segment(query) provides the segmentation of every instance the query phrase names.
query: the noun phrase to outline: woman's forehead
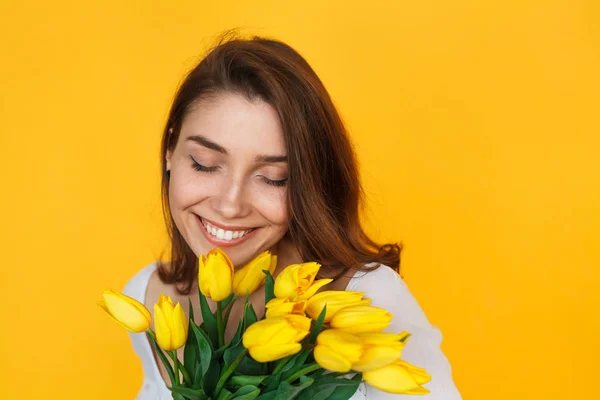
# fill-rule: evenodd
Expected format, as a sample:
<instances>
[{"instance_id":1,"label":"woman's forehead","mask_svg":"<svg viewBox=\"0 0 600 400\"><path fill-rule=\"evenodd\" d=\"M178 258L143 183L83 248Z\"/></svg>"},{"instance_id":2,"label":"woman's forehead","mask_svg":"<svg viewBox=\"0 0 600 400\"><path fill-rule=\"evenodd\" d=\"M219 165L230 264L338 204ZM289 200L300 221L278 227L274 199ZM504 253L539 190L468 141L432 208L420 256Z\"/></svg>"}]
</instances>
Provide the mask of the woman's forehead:
<instances>
[{"instance_id":1,"label":"woman's forehead","mask_svg":"<svg viewBox=\"0 0 600 400\"><path fill-rule=\"evenodd\" d=\"M241 150L274 155L285 155L286 150L283 132L280 120L276 110L269 104L259 99L249 100L245 97L240 95L227 93L197 102L183 121L180 140L191 142L202 145L201 140L194 140L194 137L200 137L218 146L228 154Z\"/></svg>"}]
</instances>

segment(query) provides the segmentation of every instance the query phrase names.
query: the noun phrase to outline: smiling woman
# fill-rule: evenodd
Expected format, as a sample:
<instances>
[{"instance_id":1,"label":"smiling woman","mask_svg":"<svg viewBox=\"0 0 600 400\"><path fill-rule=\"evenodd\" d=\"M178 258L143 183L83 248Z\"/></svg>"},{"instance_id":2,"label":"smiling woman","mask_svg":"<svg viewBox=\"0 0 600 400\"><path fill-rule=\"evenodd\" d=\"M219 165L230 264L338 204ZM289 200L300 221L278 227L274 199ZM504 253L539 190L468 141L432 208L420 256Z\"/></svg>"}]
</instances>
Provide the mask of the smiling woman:
<instances>
[{"instance_id":1,"label":"smiling woman","mask_svg":"<svg viewBox=\"0 0 600 400\"><path fill-rule=\"evenodd\" d=\"M197 100L182 124L178 142L173 149L166 150L166 170L170 171L169 186L169 209L176 227L195 255L205 254L214 247L228 247L228 254L235 265L243 265L261 251L273 248L287 231L286 188L288 166L284 137L277 113L271 105L259 99L250 100L239 94L225 92L218 96Z\"/></svg>"},{"instance_id":2,"label":"smiling woman","mask_svg":"<svg viewBox=\"0 0 600 400\"><path fill-rule=\"evenodd\" d=\"M440 349L441 333L432 326L398 274L401 248L397 243L381 245L370 239L361 226L360 217L363 195L355 156L345 128L323 84L305 60L289 46L279 41L256 37L249 39L224 37L186 77L176 95L164 129L161 152L163 209L171 241L170 262L155 262L138 273L127 285L125 293L150 307L164 294L170 295L174 302L197 305L198 259L216 247L224 249L237 270L267 249L277 256L274 277L287 265L312 261L321 264L320 275L334 279L327 289L363 292L376 305L390 310L394 316L389 328L391 332L410 331L413 337L406 347L404 359L423 367L432 375L432 381L426 385L430 399L456 399L461 398L452 381L450 365ZM145 385L137 399L172 398L164 383L166 371L157 366L145 337L132 335L133 345L143 361ZM363 384L353 399L385 399L398 397ZM242 304L234 303L225 336L231 337L243 310ZM250 300L260 317L265 312L263 287L250 295ZM183 348L178 356L183 360Z\"/></svg>"}]
</instances>

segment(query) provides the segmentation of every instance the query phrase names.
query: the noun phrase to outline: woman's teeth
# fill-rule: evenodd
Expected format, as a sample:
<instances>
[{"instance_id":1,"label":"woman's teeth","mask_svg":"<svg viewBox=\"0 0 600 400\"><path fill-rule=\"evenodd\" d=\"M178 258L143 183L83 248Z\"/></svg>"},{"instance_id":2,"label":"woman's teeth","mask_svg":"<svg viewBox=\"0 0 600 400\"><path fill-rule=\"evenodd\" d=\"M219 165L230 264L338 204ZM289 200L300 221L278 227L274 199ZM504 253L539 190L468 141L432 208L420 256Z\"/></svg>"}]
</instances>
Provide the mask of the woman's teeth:
<instances>
[{"instance_id":1,"label":"woman's teeth","mask_svg":"<svg viewBox=\"0 0 600 400\"><path fill-rule=\"evenodd\" d=\"M225 240L230 241L234 239L238 239L241 238L254 229L254 228L244 231L234 231L224 230L220 228L217 228L202 220L202 223L208 233L220 240Z\"/></svg>"}]
</instances>

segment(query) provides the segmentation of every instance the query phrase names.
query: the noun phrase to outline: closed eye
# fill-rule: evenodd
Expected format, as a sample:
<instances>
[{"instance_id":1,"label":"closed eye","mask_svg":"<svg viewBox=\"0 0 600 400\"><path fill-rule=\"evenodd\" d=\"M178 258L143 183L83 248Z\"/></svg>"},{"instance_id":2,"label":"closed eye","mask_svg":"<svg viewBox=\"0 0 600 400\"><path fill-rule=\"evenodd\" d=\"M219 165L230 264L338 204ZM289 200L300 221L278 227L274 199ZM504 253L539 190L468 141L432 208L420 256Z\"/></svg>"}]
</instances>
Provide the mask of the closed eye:
<instances>
[{"instance_id":1,"label":"closed eye","mask_svg":"<svg viewBox=\"0 0 600 400\"><path fill-rule=\"evenodd\" d=\"M288 178L287 178L280 180L272 180L265 177L263 177L263 179L267 184L278 187L282 187L286 185L288 180Z\"/></svg>"},{"instance_id":2,"label":"closed eye","mask_svg":"<svg viewBox=\"0 0 600 400\"><path fill-rule=\"evenodd\" d=\"M196 171L207 172L209 173L217 171L218 167L209 167L199 164L190 154L190 157L192 161L192 166Z\"/></svg>"}]
</instances>

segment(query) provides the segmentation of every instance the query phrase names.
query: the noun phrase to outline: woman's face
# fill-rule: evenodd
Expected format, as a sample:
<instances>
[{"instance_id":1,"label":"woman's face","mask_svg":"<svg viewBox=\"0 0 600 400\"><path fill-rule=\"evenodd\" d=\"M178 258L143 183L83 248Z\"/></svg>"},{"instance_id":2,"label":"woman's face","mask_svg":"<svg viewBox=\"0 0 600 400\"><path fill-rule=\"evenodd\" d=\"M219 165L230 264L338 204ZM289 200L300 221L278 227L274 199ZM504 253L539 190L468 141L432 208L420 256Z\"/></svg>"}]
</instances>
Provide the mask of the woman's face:
<instances>
[{"instance_id":1,"label":"woman's face","mask_svg":"<svg viewBox=\"0 0 600 400\"><path fill-rule=\"evenodd\" d=\"M219 247L226 252L236 266L241 266L263 251L272 248L287 233L288 225L286 198L288 169L286 148L280 120L274 108L261 100L250 101L237 94L225 93L201 102L185 117L175 149L167 154L167 168L170 172L169 196L171 214L177 227L194 253L206 255L212 248Z\"/></svg>"}]
</instances>

